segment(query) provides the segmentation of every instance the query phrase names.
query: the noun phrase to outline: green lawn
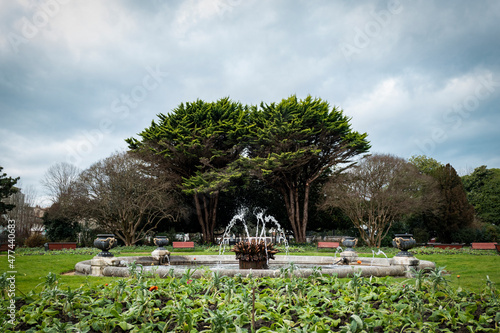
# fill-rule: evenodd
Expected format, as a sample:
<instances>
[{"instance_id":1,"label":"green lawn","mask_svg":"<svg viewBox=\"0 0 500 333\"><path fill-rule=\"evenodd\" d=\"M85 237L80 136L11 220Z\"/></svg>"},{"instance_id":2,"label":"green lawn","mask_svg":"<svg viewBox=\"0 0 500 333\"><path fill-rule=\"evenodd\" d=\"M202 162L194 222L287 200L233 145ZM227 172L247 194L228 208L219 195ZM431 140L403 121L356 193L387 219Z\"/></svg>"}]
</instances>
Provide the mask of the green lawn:
<instances>
[{"instance_id":1,"label":"green lawn","mask_svg":"<svg viewBox=\"0 0 500 333\"><path fill-rule=\"evenodd\" d=\"M486 256L463 255L459 254L450 255L440 254L436 254L432 255L419 255L418 258L424 260L434 261L438 267L446 267L446 269L450 274L449 278L452 285L461 286L462 288L477 292L481 291L486 287L487 276L498 288L500 285L500 255Z\"/></svg>"}]
</instances>

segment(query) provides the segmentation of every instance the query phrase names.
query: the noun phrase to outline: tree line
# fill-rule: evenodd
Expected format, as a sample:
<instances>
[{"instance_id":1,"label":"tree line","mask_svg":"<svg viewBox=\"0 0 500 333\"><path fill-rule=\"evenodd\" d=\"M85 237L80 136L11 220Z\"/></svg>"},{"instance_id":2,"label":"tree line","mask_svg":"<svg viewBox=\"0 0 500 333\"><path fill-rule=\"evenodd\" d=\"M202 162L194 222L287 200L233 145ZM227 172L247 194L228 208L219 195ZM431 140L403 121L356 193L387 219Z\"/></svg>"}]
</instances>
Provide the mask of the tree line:
<instances>
[{"instance_id":1,"label":"tree line","mask_svg":"<svg viewBox=\"0 0 500 333\"><path fill-rule=\"evenodd\" d=\"M115 154L81 171L65 163L56 164L47 171L43 183L52 195L54 202L44 219L48 235L74 232L84 224L86 230L99 230L113 232L127 245L136 244L153 231L164 230L173 224L201 231L204 242L213 244L217 230L223 229L240 205L267 208L270 213L280 217L280 223L293 232L296 242L306 242L306 232L312 228L330 230L337 226L352 227L366 245L381 246L394 230L414 232L422 241L434 236L445 242L454 241L460 230L477 229L477 216L494 226L496 217L480 211L485 195L498 204L498 197L483 182L497 184L490 179L499 179L484 167L461 179L451 165L444 165L426 156L414 156L409 161L392 155L380 154L369 155L370 144L365 133L356 132L351 127L350 120L340 108L330 106L328 102L309 96L302 100L293 95L277 103L249 106L224 98L214 102L197 101L181 104L169 113L160 115L135 138L128 138L129 151ZM469 201L479 207L477 215Z\"/></svg>"}]
</instances>

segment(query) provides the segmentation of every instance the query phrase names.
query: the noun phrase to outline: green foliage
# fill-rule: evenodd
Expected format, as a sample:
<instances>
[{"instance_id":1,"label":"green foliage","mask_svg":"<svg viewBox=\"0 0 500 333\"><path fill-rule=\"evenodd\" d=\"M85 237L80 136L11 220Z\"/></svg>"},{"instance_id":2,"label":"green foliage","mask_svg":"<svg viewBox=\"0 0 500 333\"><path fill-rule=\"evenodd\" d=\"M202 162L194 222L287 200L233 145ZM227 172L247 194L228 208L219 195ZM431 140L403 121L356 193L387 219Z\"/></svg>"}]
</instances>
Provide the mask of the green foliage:
<instances>
[{"instance_id":1,"label":"green foliage","mask_svg":"<svg viewBox=\"0 0 500 333\"><path fill-rule=\"evenodd\" d=\"M200 100L190 103L182 103L170 113L158 115L158 122L153 121L150 127L140 133L141 141L134 138L126 139L130 149L160 158L159 164L166 170L171 172L179 187L184 194L192 195L205 242L213 242L213 231L215 223L219 192L228 190L232 181L242 176L242 171L236 163L246 146L248 131L251 126L248 122L249 107L232 101L228 98L223 98L215 102L205 102Z\"/></svg>"},{"instance_id":2,"label":"green foliage","mask_svg":"<svg viewBox=\"0 0 500 333\"><path fill-rule=\"evenodd\" d=\"M409 226L410 230L416 230L419 236L419 242L426 242L431 237L438 237L438 240L443 243L460 242L469 242L473 240L471 235L473 235L474 209L469 203L461 180L452 166L448 164L445 166L437 166L431 170L430 175L435 179L438 192L436 199L436 207L433 209L420 214L414 214L405 219Z\"/></svg>"},{"instance_id":3,"label":"green foliage","mask_svg":"<svg viewBox=\"0 0 500 333\"><path fill-rule=\"evenodd\" d=\"M2 199L8 198L19 190L14 186L20 178L18 176L17 178L7 177L7 173L2 173L3 167L0 166L0 215L6 214L8 211L12 210L15 206L11 204L4 203Z\"/></svg>"},{"instance_id":4,"label":"green foliage","mask_svg":"<svg viewBox=\"0 0 500 333\"><path fill-rule=\"evenodd\" d=\"M252 170L274 188L281 193L288 213L288 217L296 239L300 243L305 242L305 232L308 221L310 192L314 191L313 186L319 183L318 179L325 175L329 175L335 167L339 172L340 165L350 163L353 157L367 151L370 147L366 133L361 134L352 130L350 124L350 119L337 107L331 108L328 102L309 96L300 101L296 96L292 96L277 103L266 104L262 103L260 109L256 110L251 114L253 126L251 132L252 139L250 153Z\"/></svg>"},{"instance_id":5,"label":"green foliage","mask_svg":"<svg viewBox=\"0 0 500 333\"><path fill-rule=\"evenodd\" d=\"M424 155L413 155L413 156L409 158L409 162L415 166L421 173L429 175L433 174L436 171L444 166L443 164L432 158Z\"/></svg>"},{"instance_id":6,"label":"green foliage","mask_svg":"<svg viewBox=\"0 0 500 333\"><path fill-rule=\"evenodd\" d=\"M482 166L475 169L473 173L462 177L463 184L466 191L469 202L474 206L477 216L484 222L499 225L500 221L500 169L487 169L486 166Z\"/></svg>"},{"instance_id":7,"label":"green foliage","mask_svg":"<svg viewBox=\"0 0 500 333\"><path fill-rule=\"evenodd\" d=\"M141 139L130 138L126 140L131 150L160 157L159 165L174 175L182 192L193 196L200 225L206 242L213 241L213 229L216 224L215 218L221 192L237 193L239 182L250 184L249 176L259 176L279 192L287 207L288 212L297 212L296 216L288 216L298 242L305 242L305 228L308 220L310 195L313 200L318 196L321 185L334 168L341 164L350 163L353 157L368 150L370 146L366 139L367 135L352 131L349 120L338 107L331 108L327 102L309 97L299 101L295 95L278 103L261 104L260 108L243 105L224 98L214 102L197 101L192 103L182 103L169 114L163 114L140 134ZM312 209L311 213L318 221L322 217ZM290 204L300 203L300 207L291 208ZM288 192L294 192L293 197L288 198ZM289 187L294 191L282 191Z\"/></svg>"},{"instance_id":8,"label":"green foliage","mask_svg":"<svg viewBox=\"0 0 500 333\"><path fill-rule=\"evenodd\" d=\"M464 188L461 180L452 166L448 164L446 166L436 170L432 175L438 181L441 191L443 200L443 204L440 208L438 214L430 222L440 241L443 243L454 241L454 233L462 228L471 226L474 218L474 208L468 202Z\"/></svg>"},{"instance_id":9,"label":"green foliage","mask_svg":"<svg viewBox=\"0 0 500 333\"><path fill-rule=\"evenodd\" d=\"M290 275L291 269L278 278L226 277L209 273L193 280L190 272L181 278L168 277L164 279L116 279L96 286L84 285L77 288L65 287L63 282L53 272L43 277L40 291L32 292L16 300L16 321L14 325L5 323L3 332L30 331L44 332L59 331L99 332L126 331L199 332L333 332L404 332L449 331L498 332L500 306L498 299L498 292L493 282L487 278L483 292L477 294L455 288L444 282L444 271L439 269L427 274L421 274L418 288L408 281L390 283L387 278L363 278L357 273L350 279L339 279L334 276L318 274L305 278ZM0 316L6 317L9 298L0 300ZM4 286L3 280L0 276L0 288Z\"/></svg>"},{"instance_id":10,"label":"green foliage","mask_svg":"<svg viewBox=\"0 0 500 333\"><path fill-rule=\"evenodd\" d=\"M191 103L182 103L170 113L158 115L160 121L154 122L140 134L142 141L131 138L126 140L133 151L145 148L164 158L175 173L181 176L183 190L188 193L195 192L212 192L216 189L221 189L228 183L232 173L239 171L230 168L229 164L239 158L239 154L245 147L245 138L247 134L249 125L247 121L249 107L232 101L228 98L223 98L215 102L205 102L201 100Z\"/></svg>"},{"instance_id":11,"label":"green foliage","mask_svg":"<svg viewBox=\"0 0 500 333\"><path fill-rule=\"evenodd\" d=\"M444 249L436 247L418 247L411 250L414 255L418 257L422 255L461 255L484 256L497 256L497 250L475 250L470 247L465 247L457 249L452 249L450 248Z\"/></svg>"},{"instance_id":12,"label":"green foliage","mask_svg":"<svg viewBox=\"0 0 500 333\"><path fill-rule=\"evenodd\" d=\"M49 210L49 212L44 214L43 221L46 233L47 238L52 242L63 241L75 241L80 228L78 221L72 219L67 217L61 216L58 214L51 214Z\"/></svg>"}]
</instances>

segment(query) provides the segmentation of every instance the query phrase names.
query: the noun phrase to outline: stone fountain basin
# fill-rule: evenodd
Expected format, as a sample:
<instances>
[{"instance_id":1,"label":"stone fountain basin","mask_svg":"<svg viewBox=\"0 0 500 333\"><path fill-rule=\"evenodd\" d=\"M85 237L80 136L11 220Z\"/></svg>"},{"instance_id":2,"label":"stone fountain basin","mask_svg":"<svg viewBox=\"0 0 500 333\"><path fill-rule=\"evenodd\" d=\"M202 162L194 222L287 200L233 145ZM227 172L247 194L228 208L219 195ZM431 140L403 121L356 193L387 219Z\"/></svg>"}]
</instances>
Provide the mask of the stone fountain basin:
<instances>
[{"instance_id":1,"label":"stone fountain basin","mask_svg":"<svg viewBox=\"0 0 500 333\"><path fill-rule=\"evenodd\" d=\"M350 276L354 273L361 271L363 276L392 276L411 277L410 268L418 269L435 268L435 264L429 261L419 260L413 257L376 258L360 257L349 265L331 265L341 257L321 256L276 256L276 260L270 260L270 268L265 270L253 269L222 268L226 264L233 264L238 263L234 255L172 255L170 259L170 265L159 265L159 261L147 256L113 257L109 258L94 257L93 259L80 262L75 265L75 274L84 275L119 277L129 277L129 268L125 265L135 262L143 266L144 272L152 272L162 278L169 275L179 277L185 274L186 270L204 266L203 269L198 269L192 274L193 278L201 277L209 269L225 276L233 276L237 275L259 277L279 277L281 273L280 269L272 269L274 264L286 265L292 262L298 265L304 264L322 267L321 274L336 275L341 278ZM295 276L307 277L315 272L312 268L298 268L293 271ZM207 268L206 265L217 266L213 268ZM183 268L176 267L183 264ZM356 263L358 259L362 264Z\"/></svg>"}]
</instances>

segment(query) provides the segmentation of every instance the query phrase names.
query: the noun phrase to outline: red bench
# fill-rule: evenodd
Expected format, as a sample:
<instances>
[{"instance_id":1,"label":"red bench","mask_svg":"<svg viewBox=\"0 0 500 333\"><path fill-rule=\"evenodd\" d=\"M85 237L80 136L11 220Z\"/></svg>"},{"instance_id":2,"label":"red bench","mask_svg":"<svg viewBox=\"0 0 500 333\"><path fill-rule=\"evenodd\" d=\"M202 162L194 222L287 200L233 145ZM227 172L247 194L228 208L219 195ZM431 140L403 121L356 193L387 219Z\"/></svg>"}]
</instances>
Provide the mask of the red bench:
<instances>
[{"instance_id":1,"label":"red bench","mask_svg":"<svg viewBox=\"0 0 500 333\"><path fill-rule=\"evenodd\" d=\"M186 242L172 242L172 245L174 249L179 248L189 248L194 249L194 242L190 241Z\"/></svg>"},{"instance_id":2,"label":"red bench","mask_svg":"<svg viewBox=\"0 0 500 333\"><path fill-rule=\"evenodd\" d=\"M15 243L13 246L7 243L4 243L0 245L0 252L7 252L9 250L15 250Z\"/></svg>"},{"instance_id":3,"label":"red bench","mask_svg":"<svg viewBox=\"0 0 500 333\"><path fill-rule=\"evenodd\" d=\"M339 246L339 242L319 242L317 243L317 247L318 249L323 248L338 248Z\"/></svg>"},{"instance_id":4,"label":"red bench","mask_svg":"<svg viewBox=\"0 0 500 333\"><path fill-rule=\"evenodd\" d=\"M76 249L77 242L47 242L46 245L45 249L48 250L53 250L72 249Z\"/></svg>"},{"instance_id":5,"label":"red bench","mask_svg":"<svg viewBox=\"0 0 500 333\"><path fill-rule=\"evenodd\" d=\"M471 243L471 249L484 250L495 250L495 243L485 243L475 242Z\"/></svg>"}]
</instances>

